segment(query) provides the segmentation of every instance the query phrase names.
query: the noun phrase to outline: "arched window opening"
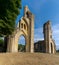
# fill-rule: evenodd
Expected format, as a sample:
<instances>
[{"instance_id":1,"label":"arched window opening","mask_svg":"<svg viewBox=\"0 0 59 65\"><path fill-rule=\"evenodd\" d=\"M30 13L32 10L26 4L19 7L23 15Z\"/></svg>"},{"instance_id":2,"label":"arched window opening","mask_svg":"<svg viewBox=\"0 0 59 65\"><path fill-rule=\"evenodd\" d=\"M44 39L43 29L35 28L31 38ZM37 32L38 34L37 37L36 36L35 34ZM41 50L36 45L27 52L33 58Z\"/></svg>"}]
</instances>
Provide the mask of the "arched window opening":
<instances>
[{"instance_id":1,"label":"arched window opening","mask_svg":"<svg viewBox=\"0 0 59 65\"><path fill-rule=\"evenodd\" d=\"M26 43L25 38L26 37L22 36L20 38L19 36L18 45L18 51L21 52L25 52L25 48L26 44L25 41Z\"/></svg>"},{"instance_id":2,"label":"arched window opening","mask_svg":"<svg viewBox=\"0 0 59 65\"><path fill-rule=\"evenodd\" d=\"M31 18L32 13L28 11L26 12L27 18Z\"/></svg>"},{"instance_id":3,"label":"arched window opening","mask_svg":"<svg viewBox=\"0 0 59 65\"><path fill-rule=\"evenodd\" d=\"M23 23L21 23L21 28L23 28Z\"/></svg>"},{"instance_id":4,"label":"arched window opening","mask_svg":"<svg viewBox=\"0 0 59 65\"><path fill-rule=\"evenodd\" d=\"M26 25L24 23L24 28L26 31Z\"/></svg>"}]
</instances>

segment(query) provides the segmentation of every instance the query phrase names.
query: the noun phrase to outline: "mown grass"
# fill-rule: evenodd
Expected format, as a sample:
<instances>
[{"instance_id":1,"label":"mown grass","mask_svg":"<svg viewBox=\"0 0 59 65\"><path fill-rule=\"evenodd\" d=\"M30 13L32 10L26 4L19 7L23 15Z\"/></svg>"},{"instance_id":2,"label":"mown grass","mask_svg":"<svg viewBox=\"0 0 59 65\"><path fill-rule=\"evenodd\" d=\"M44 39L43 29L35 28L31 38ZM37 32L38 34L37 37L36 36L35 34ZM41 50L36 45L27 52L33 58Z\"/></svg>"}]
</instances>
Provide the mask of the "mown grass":
<instances>
[{"instance_id":1,"label":"mown grass","mask_svg":"<svg viewBox=\"0 0 59 65\"><path fill-rule=\"evenodd\" d=\"M0 53L0 65L59 65L59 54L58 56L59 53L55 54L51 54L41 53Z\"/></svg>"},{"instance_id":2,"label":"mown grass","mask_svg":"<svg viewBox=\"0 0 59 65\"><path fill-rule=\"evenodd\" d=\"M56 52L57 55L59 55L59 52Z\"/></svg>"}]
</instances>

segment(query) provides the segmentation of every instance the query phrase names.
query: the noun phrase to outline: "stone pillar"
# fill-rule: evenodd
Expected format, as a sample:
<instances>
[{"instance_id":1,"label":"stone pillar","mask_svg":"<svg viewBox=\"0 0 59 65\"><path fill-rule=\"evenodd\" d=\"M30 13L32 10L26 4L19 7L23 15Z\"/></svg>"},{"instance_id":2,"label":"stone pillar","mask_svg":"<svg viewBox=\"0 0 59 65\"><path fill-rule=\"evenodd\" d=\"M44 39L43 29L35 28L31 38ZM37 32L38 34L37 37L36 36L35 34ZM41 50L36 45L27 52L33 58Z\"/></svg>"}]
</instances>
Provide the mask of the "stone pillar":
<instances>
[{"instance_id":1,"label":"stone pillar","mask_svg":"<svg viewBox=\"0 0 59 65\"><path fill-rule=\"evenodd\" d=\"M45 52L48 53L49 53L49 33L48 24L46 22L43 27L44 31L43 29L44 34L44 38L45 44Z\"/></svg>"},{"instance_id":2,"label":"stone pillar","mask_svg":"<svg viewBox=\"0 0 59 65\"><path fill-rule=\"evenodd\" d=\"M27 35L26 42L26 52L30 52L29 45L29 37Z\"/></svg>"},{"instance_id":3,"label":"stone pillar","mask_svg":"<svg viewBox=\"0 0 59 65\"><path fill-rule=\"evenodd\" d=\"M9 36L7 48L7 52L15 52L15 44L14 37L13 36Z\"/></svg>"},{"instance_id":4,"label":"stone pillar","mask_svg":"<svg viewBox=\"0 0 59 65\"><path fill-rule=\"evenodd\" d=\"M24 17L28 19L30 21L26 21L29 22L28 32L28 36L29 40L28 45L29 49L28 47L29 50L27 51L30 51L32 54L34 51L34 15L29 11L28 6L25 6L24 11Z\"/></svg>"},{"instance_id":5,"label":"stone pillar","mask_svg":"<svg viewBox=\"0 0 59 65\"><path fill-rule=\"evenodd\" d=\"M34 15L32 14L30 21L31 25L30 23L30 52L33 53L34 51Z\"/></svg>"}]
</instances>

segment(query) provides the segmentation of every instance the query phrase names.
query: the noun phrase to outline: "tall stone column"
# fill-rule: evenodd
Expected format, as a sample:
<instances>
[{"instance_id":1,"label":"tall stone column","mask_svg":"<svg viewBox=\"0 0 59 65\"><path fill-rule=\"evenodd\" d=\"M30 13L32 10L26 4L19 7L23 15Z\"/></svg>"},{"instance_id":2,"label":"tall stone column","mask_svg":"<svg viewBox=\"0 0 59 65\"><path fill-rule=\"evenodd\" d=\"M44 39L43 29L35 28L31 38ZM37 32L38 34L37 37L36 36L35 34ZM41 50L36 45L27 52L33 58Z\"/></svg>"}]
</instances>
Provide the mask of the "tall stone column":
<instances>
[{"instance_id":1,"label":"tall stone column","mask_svg":"<svg viewBox=\"0 0 59 65\"><path fill-rule=\"evenodd\" d=\"M34 51L34 15L32 15L30 21L31 25L30 23L30 52L33 53Z\"/></svg>"},{"instance_id":2,"label":"tall stone column","mask_svg":"<svg viewBox=\"0 0 59 65\"><path fill-rule=\"evenodd\" d=\"M24 17L28 19L30 21L26 21L29 23L28 32L28 36L29 40L28 44L29 48L29 50L32 54L34 51L34 15L29 11L28 6L25 6L24 11Z\"/></svg>"},{"instance_id":3,"label":"tall stone column","mask_svg":"<svg viewBox=\"0 0 59 65\"><path fill-rule=\"evenodd\" d=\"M14 37L13 36L9 36L7 47L7 52L15 52L15 46Z\"/></svg>"}]
</instances>

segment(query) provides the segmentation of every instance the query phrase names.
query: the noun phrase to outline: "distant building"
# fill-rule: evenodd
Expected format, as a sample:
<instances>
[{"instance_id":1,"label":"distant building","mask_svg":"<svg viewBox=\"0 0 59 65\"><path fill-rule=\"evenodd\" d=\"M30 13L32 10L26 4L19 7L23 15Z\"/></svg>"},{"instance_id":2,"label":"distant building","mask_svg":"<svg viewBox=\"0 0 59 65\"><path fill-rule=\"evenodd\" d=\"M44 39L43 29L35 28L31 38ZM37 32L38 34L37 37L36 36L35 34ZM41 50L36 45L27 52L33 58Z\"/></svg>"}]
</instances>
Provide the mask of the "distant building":
<instances>
[{"instance_id":1,"label":"distant building","mask_svg":"<svg viewBox=\"0 0 59 65\"><path fill-rule=\"evenodd\" d=\"M42 41L39 41L34 44L34 48L35 52L45 52L45 47L44 40L40 40Z\"/></svg>"}]
</instances>

